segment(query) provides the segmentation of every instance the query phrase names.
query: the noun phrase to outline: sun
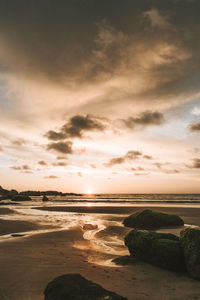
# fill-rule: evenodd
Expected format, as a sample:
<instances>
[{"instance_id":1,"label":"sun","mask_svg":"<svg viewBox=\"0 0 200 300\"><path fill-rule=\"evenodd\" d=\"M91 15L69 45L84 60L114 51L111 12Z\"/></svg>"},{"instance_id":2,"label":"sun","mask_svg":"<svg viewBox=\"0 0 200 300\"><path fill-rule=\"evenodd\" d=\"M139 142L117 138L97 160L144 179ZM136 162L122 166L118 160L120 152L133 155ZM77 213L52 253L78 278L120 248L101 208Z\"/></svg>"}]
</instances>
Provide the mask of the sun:
<instances>
[{"instance_id":1,"label":"sun","mask_svg":"<svg viewBox=\"0 0 200 300\"><path fill-rule=\"evenodd\" d=\"M87 195L91 195L92 194L92 190L90 189L89 188L86 192Z\"/></svg>"}]
</instances>

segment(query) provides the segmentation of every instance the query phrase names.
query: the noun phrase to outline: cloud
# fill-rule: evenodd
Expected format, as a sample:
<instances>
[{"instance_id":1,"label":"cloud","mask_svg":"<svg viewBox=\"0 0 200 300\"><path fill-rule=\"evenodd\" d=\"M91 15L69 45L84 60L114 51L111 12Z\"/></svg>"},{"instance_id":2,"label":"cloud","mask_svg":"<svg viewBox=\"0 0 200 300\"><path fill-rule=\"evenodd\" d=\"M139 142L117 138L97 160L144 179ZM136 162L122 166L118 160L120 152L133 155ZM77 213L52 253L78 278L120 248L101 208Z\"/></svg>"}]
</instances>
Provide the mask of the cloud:
<instances>
[{"instance_id":1,"label":"cloud","mask_svg":"<svg viewBox=\"0 0 200 300\"><path fill-rule=\"evenodd\" d=\"M68 122L64 124L59 132L53 131L52 130L48 131L45 135L48 139L53 140L61 140L69 138L82 138L84 133L84 132L97 131L104 131L105 129L105 125L103 125L101 121L95 117L87 115L86 116L82 115L74 115Z\"/></svg>"},{"instance_id":2,"label":"cloud","mask_svg":"<svg viewBox=\"0 0 200 300\"><path fill-rule=\"evenodd\" d=\"M138 167L134 168L131 168L132 171L142 171L146 170L142 167Z\"/></svg>"},{"instance_id":3,"label":"cloud","mask_svg":"<svg viewBox=\"0 0 200 300\"><path fill-rule=\"evenodd\" d=\"M125 158L123 157L119 157L115 158L109 159L111 160L107 163L104 163L104 166L109 167L111 167L117 164L121 164L125 162Z\"/></svg>"},{"instance_id":4,"label":"cloud","mask_svg":"<svg viewBox=\"0 0 200 300\"><path fill-rule=\"evenodd\" d=\"M95 164L90 164L90 167L94 169L96 169L97 168Z\"/></svg>"},{"instance_id":5,"label":"cloud","mask_svg":"<svg viewBox=\"0 0 200 300\"><path fill-rule=\"evenodd\" d=\"M36 2L32 0L28 1L22 0L16 4L15 1L0 1L0 29L1 43L0 58L3 70L12 73L38 81L53 82L58 85L69 86L76 89L81 88L82 84L95 83L104 83L99 89L105 88L105 93L99 107L105 102L111 107L119 101L134 103L143 102L152 104L152 100L161 103L181 101L174 96L190 95L199 91L198 77L200 68L199 39L199 1L171 1L145 0L135 1L127 0L125 5L123 0L97 1L94 6L93 1L71 0L61 0L57 2L45 0ZM120 87L119 97L115 96ZM93 96L92 101L96 101Z\"/></svg>"},{"instance_id":6,"label":"cloud","mask_svg":"<svg viewBox=\"0 0 200 300\"><path fill-rule=\"evenodd\" d=\"M125 158L133 160L138 158L142 156L142 153L139 151L128 151L125 156Z\"/></svg>"},{"instance_id":7,"label":"cloud","mask_svg":"<svg viewBox=\"0 0 200 300\"><path fill-rule=\"evenodd\" d=\"M151 157L147 155L143 155L143 153L139 151L131 150L127 152L124 156L120 157L112 158L108 163L104 163L104 166L107 167L111 167L118 164L123 164L125 161L130 160L136 160L140 158L146 158L146 156Z\"/></svg>"},{"instance_id":8,"label":"cloud","mask_svg":"<svg viewBox=\"0 0 200 300\"><path fill-rule=\"evenodd\" d=\"M64 142L50 143L47 146L47 150L55 150L53 151L59 152L65 154L71 154L73 153L72 146L72 142L68 141Z\"/></svg>"},{"instance_id":9,"label":"cloud","mask_svg":"<svg viewBox=\"0 0 200 300\"><path fill-rule=\"evenodd\" d=\"M157 27L161 29L169 29L171 26L169 22L168 21L166 16L162 15L161 14L156 8L152 8L151 10L147 11L144 13L144 17L148 18L150 21L152 27Z\"/></svg>"},{"instance_id":10,"label":"cloud","mask_svg":"<svg viewBox=\"0 0 200 300\"><path fill-rule=\"evenodd\" d=\"M176 174L180 173L180 171L176 169L171 169L173 170L164 170L164 173L169 174Z\"/></svg>"},{"instance_id":11,"label":"cloud","mask_svg":"<svg viewBox=\"0 0 200 300\"><path fill-rule=\"evenodd\" d=\"M58 163L53 163L53 166L67 166L68 164L64 162L56 162Z\"/></svg>"},{"instance_id":12,"label":"cloud","mask_svg":"<svg viewBox=\"0 0 200 300\"><path fill-rule=\"evenodd\" d=\"M193 160L193 164L189 166L186 166L190 168L199 169L200 167L200 159L198 158L194 158Z\"/></svg>"},{"instance_id":13,"label":"cloud","mask_svg":"<svg viewBox=\"0 0 200 300\"><path fill-rule=\"evenodd\" d=\"M21 166L11 166L10 168L14 170L23 172L24 173L32 173L30 170L32 169L27 165L23 165Z\"/></svg>"},{"instance_id":14,"label":"cloud","mask_svg":"<svg viewBox=\"0 0 200 300\"><path fill-rule=\"evenodd\" d=\"M48 164L43 160L39 161L38 160L38 164L43 166L47 166Z\"/></svg>"},{"instance_id":15,"label":"cloud","mask_svg":"<svg viewBox=\"0 0 200 300\"><path fill-rule=\"evenodd\" d=\"M58 179L60 177L53 175L48 175L50 176L46 176L43 178L48 179Z\"/></svg>"},{"instance_id":16,"label":"cloud","mask_svg":"<svg viewBox=\"0 0 200 300\"><path fill-rule=\"evenodd\" d=\"M130 117L125 120L123 120L124 123L128 128L132 128L130 129L140 126L138 127L143 127L153 125L162 125L160 124L164 123L164 117L162 113L158 112L154 112L146 111L147 112L143 112L140 116L136 117Z\"/></svg>"},{"instance_id":17,"label":"cloud","mask_svg":"<svg viewBox=\"0 0 200 300\"><path fill-rule=\"evenodd\" d=\"M52 130L51 130L47 132L45 136L49 139L52 140L56 140L54 141L65 139L67 138L65 134L65 133L60 132L56 132Z\"/></svg>"},{"instance_id":18,"label":"cloud","mask_svg":"<svg viewBox=\"0 0 200 300\"><path fill-rule=\"evenodd\" d=\"M200 106L196 106L192 109L191 113L196 116L200 116Z\"/></svg>"},{"instance_id":19,"label":"cloud","mask_svg":"<svg viewBox=\"0 0 200 300\"><path fill-rule=\"evenodd\" d=\"M14 145L21 146L25 144L26 144L26 140L21 138L20 139L14 140L13 143Z\"/></svg>"},{"instance_id":20,"label":"cloud","mask_svg":"<svg viewBox=\"0 0 200 300\"><path fill-rule=\"evenodd\" d=\"M193 123L195 124L190 124L189 127L190 131L195 132L196 131L200 131L200 123Z\"/></svg>"},{"instance_id":21,"label":"cloud","mask_svg":"<svg viewBox=\"0 0 200 300\"><path fill-rule=\"evenodd\" d=\"M153 157L149 155L145 155L142 157L148 160L152 160L153 158Z\"/></svg>"}]
</instances>

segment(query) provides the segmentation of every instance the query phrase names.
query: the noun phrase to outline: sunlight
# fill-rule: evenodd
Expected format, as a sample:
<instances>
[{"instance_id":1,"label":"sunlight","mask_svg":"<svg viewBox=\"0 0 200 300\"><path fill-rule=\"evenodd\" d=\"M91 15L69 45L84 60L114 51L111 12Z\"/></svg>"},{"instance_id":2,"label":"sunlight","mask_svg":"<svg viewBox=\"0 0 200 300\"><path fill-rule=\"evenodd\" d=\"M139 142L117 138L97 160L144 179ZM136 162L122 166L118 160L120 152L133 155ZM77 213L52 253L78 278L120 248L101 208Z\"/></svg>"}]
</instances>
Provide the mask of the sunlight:
<instances>
[{"instance_id":1,"label":"sunlight","mask_svg":"<svg viewBox=\"0 0 200 300\"><path fill-rule=\"evenodd\" d=\"M89 195L93 194L91 189L88 189L86 193L88 195Z\"/></svg>"}]
</instances>

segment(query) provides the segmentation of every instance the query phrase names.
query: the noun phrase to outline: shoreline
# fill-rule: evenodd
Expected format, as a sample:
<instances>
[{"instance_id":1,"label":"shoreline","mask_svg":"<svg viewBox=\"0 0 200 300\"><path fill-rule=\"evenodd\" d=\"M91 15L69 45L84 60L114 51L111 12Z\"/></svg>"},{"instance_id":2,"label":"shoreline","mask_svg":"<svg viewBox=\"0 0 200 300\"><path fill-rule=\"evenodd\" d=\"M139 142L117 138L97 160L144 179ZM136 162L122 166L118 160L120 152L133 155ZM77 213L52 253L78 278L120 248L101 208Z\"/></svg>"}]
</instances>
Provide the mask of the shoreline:
<instances>
[{"instance_id":1,"label":"shoreline","mask_svg":"<svg viewBox=\"0 0 200 300\"><path fill-rule=\"evenodd\" d=\"M99 231L91 230L85 231L79 226L71 227L67 230L51 227L47 233L39 232L35 234L22 237L7 239L1 243L0 252L0 262L1 266L0 273L0 299L5 300L25 300L29 299L34 300L44 300L43 292L47 284L56 277L68 273L79 273L89 280L91 280L101 285L107 289L115 292L131 300L144 300L148 299L161 300L169 300L180 299L184 300L193 299L199 299L200 291L200 286L199 282L186 276L184 273L175 273L152 266L142 262L136 262L130 265L120 266L113 263L108 263L113 259L119 257L123 251L128 254L128 249L124 246L123 241L125 234L132 228L127 228L122 226L121 222L124 218L123 214L118 214L119 208L113 207L110 215L106 207L103 214L97 213L91 218L92 211L90 206L90 214L79 211L80 214L85 216L87 221L92 223L99 220L104 220L107 227L103 228ZM156 210L177 214L180 213L186 223L200 225L200 209L187 208L157 207ZM73 216L73 212L66 211L69 207L60 208L66 222ZM54 210L50 206L49 215L54 215ZM78 220L81 216L76 212L74 215ZM138 210L138 207L131 207L132 212ZM2 221L8 224L4 214ZM129 214L130 207L124 209ZM27 226L28 221L24 221L23 225ZM41 229L43 227L33 223ZM44 207L46 211L49 207Z\"/></svg>"},{"instance_id":2,"label":"shoreline","mask_svg":"<svg viewBox=\"0 0 200 300\"><path fill-rule=\"evenodd\" d=\"M181 299L185 300L192 299L198 299L200 292L200 286L198 281L188 278L185 274L173 273L141 262L137 262L132 265L111 267L99 265L95 263L95 259L98 260L98 256L103 254L95 251L92 246L89 240L84 240L81 229L77 227L66 231L51 232L44 234L35 235L22 239L18 239L11 241L2 244L0 250L0 260L1 264L0 277L1 284L0 295L1 299L24 300L43 300L43 292L48 282L60 275L70 273L80 273L86 278L100 284L105 288L114 291L131 300L144 300L148 298L156 300L165 299ZM87 259L92 256L94 259L93 263ZM106 255L105 257L115 258L115 255Z\"/></svg>"}]
</instances>

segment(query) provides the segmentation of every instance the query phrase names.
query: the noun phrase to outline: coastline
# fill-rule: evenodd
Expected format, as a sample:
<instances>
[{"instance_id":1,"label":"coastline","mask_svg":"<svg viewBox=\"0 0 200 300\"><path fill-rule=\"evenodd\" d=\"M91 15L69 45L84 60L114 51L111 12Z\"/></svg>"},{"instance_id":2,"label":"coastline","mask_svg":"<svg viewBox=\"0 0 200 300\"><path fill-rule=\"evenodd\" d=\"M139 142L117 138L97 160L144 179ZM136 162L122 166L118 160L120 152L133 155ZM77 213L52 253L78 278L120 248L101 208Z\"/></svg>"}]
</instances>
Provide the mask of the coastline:
<instances>
[{"instance_id":1,"label":"coastline","mask_svg":"<svg viewBox=\"0 0 200 300\"><path fill-rule=\"evenodd\" d=\"M0 298L12 300L43 300L43 292L48 282L60 275L68 273L80 273L88 279L100 284L105 288L114 291L131 300L142 300L147 299L164 300L181 299L185 300L192 299L199 299L200 291L200 287L199 282L188 277L184 274L174 273L140 262L125 266L120 266L113 264L106 263L119 256L116 251L112 253L103 248L101 244L97 248L97 242L92 234L92 231L83 231L80 226L76 226L67 230L56 229L52 232L43 233L6 240L1 243L0 252L0 262L1 266L0 273ZM200 227L200 209L176 208L166 207L162 208L158 207L156 210L164 211L170 213L176 213L180 212L185 222L191 224L195 223ZM123 227L111 226L95 234L101 243L106 239L113 243L112 238L117 235L122 244L126 230L132 230ZM112 214L108 215L107 209L104 212L103 218L111 221L116 219L122 220L123 216L118 214L116 208L112 208ZM125 251L128 255L128 251L125 246L120 246ZM6 224L8 220L0 220ZM28 226L28 222L24 222L24 226ZM87 240L84 235L88 232ZM131 207L134 212L137 208ZM51 208L50 213L53 213Z\"/></svg>"}]
</instances>

